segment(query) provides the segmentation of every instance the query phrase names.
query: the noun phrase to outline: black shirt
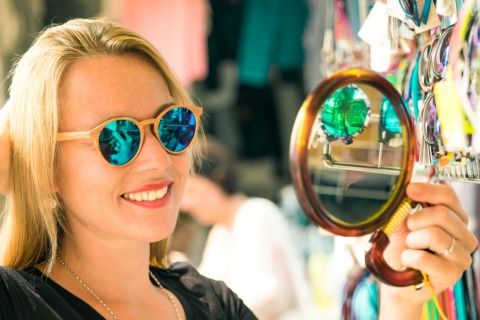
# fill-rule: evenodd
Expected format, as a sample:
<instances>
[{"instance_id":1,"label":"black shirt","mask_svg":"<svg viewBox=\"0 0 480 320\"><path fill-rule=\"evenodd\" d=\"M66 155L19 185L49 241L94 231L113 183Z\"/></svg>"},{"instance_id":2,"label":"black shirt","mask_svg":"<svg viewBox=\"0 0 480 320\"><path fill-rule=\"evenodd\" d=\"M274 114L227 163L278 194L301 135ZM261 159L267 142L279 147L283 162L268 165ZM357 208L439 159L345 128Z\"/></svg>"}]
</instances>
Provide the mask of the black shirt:
<instances>
[{"instance_id":1,"label":"black shirt","mask_svg":"<svg viewBox=\"0 0 480 320\"><path fill-rule=\"evenodd\" d=\"M0 266L0 320L64 319L73 320L81 319L96 320L104 319L98 312L83 301L44 275L37 269L22 271ZM222 282L213 280L200 275L192 266L186 263L175 263L168 269L162 269L151 267L151 271L159 279L163 286L175 294L181 302L188 320L223 319L253 320L257 319L250 310L246 307L241 299Z\"/></svg>"}]
</instances>

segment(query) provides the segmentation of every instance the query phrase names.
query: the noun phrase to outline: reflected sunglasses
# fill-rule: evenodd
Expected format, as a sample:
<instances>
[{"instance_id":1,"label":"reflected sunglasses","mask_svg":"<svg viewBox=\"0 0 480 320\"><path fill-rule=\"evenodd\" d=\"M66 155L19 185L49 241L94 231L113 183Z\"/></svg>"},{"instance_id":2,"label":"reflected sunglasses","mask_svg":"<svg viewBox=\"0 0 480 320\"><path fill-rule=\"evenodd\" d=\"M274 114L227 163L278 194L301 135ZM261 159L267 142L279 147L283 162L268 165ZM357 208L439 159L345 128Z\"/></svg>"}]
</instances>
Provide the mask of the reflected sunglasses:
<instances>
[{"instance_id":1,"label":"reflected sunglasses","mask_svg":"<svg viewBox=\"0 0 480 320\"><path fill-rule=\"evenodd\" d=\"M88 132L69 132L57 133L56 140L61 141L80 139L92 139L103 159L113 166L120 167L129 164L138 156L144 140L144 127L153 124L154 128L154 132L164 149L171 154L179 154L185 151L190 147L196 136L198 129L202 108L193 106L173 105L163 110L155 119L148 119L140 122L132 118L126 117L118 117L110 119L100 124Z\"/></svg>"}]
</instances>

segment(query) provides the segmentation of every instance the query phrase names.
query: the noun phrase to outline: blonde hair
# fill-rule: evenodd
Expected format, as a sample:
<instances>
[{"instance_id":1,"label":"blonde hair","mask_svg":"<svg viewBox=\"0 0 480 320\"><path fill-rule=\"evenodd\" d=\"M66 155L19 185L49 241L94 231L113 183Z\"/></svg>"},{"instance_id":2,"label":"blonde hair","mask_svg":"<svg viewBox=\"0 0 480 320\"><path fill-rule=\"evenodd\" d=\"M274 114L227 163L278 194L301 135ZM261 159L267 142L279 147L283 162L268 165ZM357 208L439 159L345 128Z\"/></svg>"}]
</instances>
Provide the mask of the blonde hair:
<instances>
[{"instance_id":1,"label":"blonde hair","mask_svg":"<svg viewBox=\"0 0 480 320\"><path fill-rule=\"evenodd\" d=\"M10 99L12 106L10 118L11 148L10 190L8 199L2 215L0 234L0 264L19 269L25 269L41 262L47 261L47 270L53 265L62 237L67 229L61 206L51 205L60 202L55 193L55 175L57 162L56 141L59 108L57 103L58 91L64 74L71 65L80 59L104 55L121 55L131 53L136 54L155 66L164 77L175 103L194 104L190 97L185 91L166 62L152 45L141 36L111 21L104 19L74 19L62 25L50 27L42 32L31 47L14 67L12 73L13 77L10 89ZM167 267L167 255L170 238L151 244L150 263L160 267Z\"/></svg>"}]
</instances>

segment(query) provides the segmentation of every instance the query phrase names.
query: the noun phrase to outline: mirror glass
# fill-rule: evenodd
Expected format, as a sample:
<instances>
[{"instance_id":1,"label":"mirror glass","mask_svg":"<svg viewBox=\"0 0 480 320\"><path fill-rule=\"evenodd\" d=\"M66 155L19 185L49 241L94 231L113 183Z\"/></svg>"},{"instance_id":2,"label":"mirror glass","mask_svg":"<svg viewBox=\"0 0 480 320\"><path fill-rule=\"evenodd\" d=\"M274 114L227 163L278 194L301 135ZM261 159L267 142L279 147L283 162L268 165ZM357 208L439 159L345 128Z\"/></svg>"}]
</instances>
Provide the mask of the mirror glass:
<instances>
[{"instance_id":1,"label":"mirror glass","mask_svg":"<svg viewBox=\"0 0 480 320\"><path fill-rule=\"evenodd\" d=\"M329 95L317 101L322 105L315 108L319 110L313 122L308 143L307 160L312 187L327 217L335 223L347 227L361 227L374 221L382 212L397 185L398 178L401 172L404 149L401 124L391 100L374 86L362 83L351 83L337 88Z\"/></svg>"}]
</instances>

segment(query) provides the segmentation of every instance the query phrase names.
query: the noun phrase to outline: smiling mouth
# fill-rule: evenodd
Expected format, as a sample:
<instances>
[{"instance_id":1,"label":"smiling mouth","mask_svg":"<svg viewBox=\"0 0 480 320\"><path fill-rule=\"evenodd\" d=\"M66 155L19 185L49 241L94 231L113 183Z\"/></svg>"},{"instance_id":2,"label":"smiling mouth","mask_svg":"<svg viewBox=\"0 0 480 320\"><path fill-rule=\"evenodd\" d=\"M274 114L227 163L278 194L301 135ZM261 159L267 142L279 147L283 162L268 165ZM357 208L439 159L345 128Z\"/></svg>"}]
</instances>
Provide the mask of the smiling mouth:
<instances>
[{"instance_id":1,"label":"smiling mouth","mask_svg":"<svg viewBox=\"0 0 480 320\"><path fill-rule=\"evenodd\" d=\"M122 197L131 200L140 202L141 201L154 201L163 198L166 194L168 190L168 186L165 187L155 191L148 191L133 193L126 193L122 195Z\"/></svg>"}]
</instances>

